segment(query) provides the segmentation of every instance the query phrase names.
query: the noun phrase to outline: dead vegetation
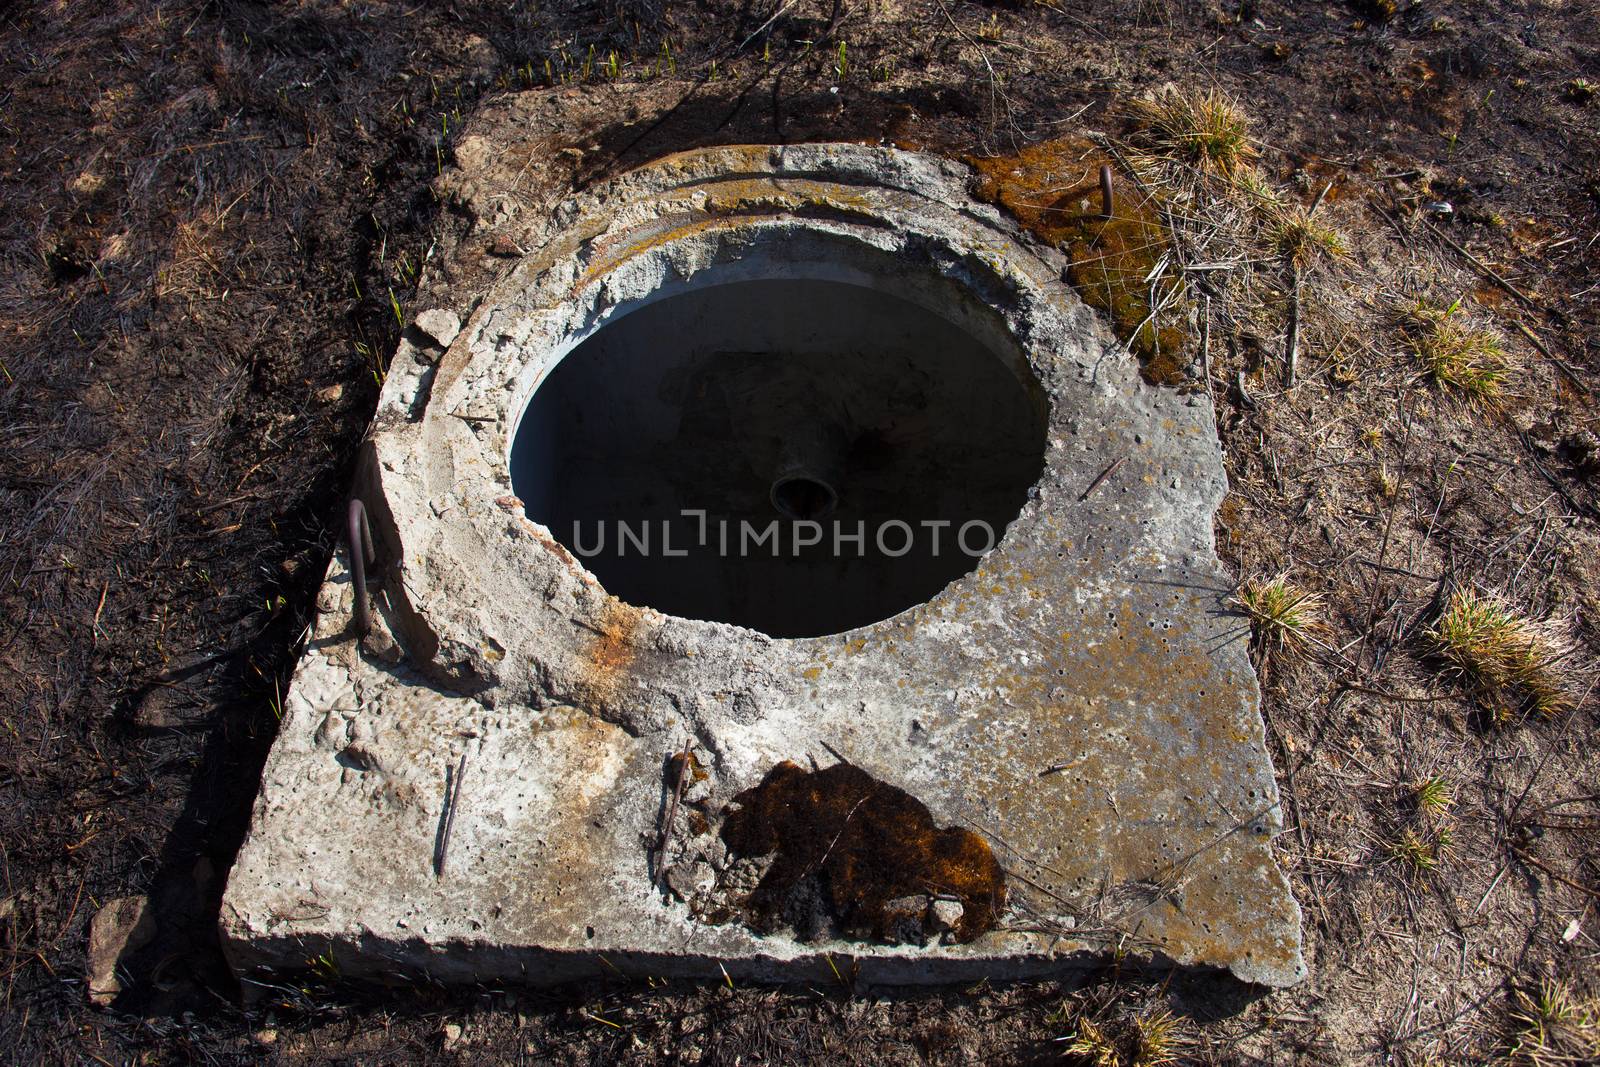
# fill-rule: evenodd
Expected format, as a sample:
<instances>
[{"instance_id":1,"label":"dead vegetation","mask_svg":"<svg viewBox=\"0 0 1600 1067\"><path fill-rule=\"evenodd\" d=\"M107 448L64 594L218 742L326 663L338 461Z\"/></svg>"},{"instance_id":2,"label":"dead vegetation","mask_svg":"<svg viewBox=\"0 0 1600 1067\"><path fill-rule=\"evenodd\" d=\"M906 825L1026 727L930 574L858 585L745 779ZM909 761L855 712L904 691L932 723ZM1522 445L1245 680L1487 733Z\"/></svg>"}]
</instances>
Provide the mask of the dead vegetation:
<instances>
[{"instance_id":1,"label":"dead vegetation","mask_svg":"<svg viewBox=\"0 0 1600 1067\"><path fill-rule=\"evenodd\" d=\"M1137 183L1116 175L1112 156L1097 143L1077 136L1030 144L1014 154L970 158L981 177L978 194L1006 208L1041 239L1063 251L1069 259L1068 278L1086 302L1107 315L1114 330L1138 356L1145 379L1155 384L1176 385L1183 381L1183 355L1190 340L1186 322L1173 309L1183 296L1180 280L1171 267L1172 247L1155 199ZM1105 167L1113 167L1108 187L1101 183ZM1105 211L1105 188L1110 189L1111 211Z\"/></svg>"},{"instance_id":2,"label":"dead vegetation","mask_svg":"<svg viewBox=\"0 0 1600 1067\"><path fill-rule=\"evenodd\" d=\"M1172 1012L1159 996L1144 1000L1117 996L1114 982L1105 988L1091 989L1068 1000L1059 1015L1070 1024L1071 1032L1057 1040L1066 1062L1091 1067L1168 1067L1189 1061L1195 1046L1190 1023Z\"/></svg>"},{"instance_id":3,"label":"dead vegetation","mask_svg":"<svg viewBox=\"0 0 1600 1067\"><path fill-rule=\"evenodd\" d=\"M1465 589L1452 592L1436 624L1425 634L1441 657L1469 679L1492 709L1496 721L1502 722L1525 710L1550 717L1572 709L1573 700L1564 672L1579 670L1574 649L1558 627L1548 623L1535 623L1492 598Z\"/></svg>"},{"instance_id":4,"label":"dead vegetation","mask_svg":"<svg viewBox=\"0 0 1600 1067\"><path fill-rule=\"evenodd\" d=\"M1133 101L1132 109L1150 150L1157 155L1184 161L1199 168L1230 176L1248 166L1256 156L1248 115L1236 101L1220 90L1188 91L1168 85L1150 97Z\"/></svg>"},{"instance_id":5,"label":"dead vegetation","mask_svg":"<svg viewBox=\"0 0 1600 1067\"><path fill-rule=\"evenodd\" d=\"M1491 407L1499 401L1511 371L1504 339L1493 330L1466 325L1458 317L1462 306L1459 300L1441 310L1420 302L1410 313L1406 340L1428 375L1440 387L1453 391L1482 406Z\"/></svg>"},{"instance_id":6,"label":"dead vegetation","mask_svg":"<svg viewBox=\"0 0 1600 1067\"><path fill-rule=\"evenodd\" d=\"M1326 631L1320 615L1321 598L1315 593L1304 590L1292 583L1285 574L1272 579L1247 582L1237 595L1238 602L1248 614L1253 624L1255 642L1259 651L1281 650L1302 653L1317 641L1317 635Z\"/></svg>"},{"instance_id":7,"label":"dead vegetation","mask_svg":"<svg viewBox=\"0 0 1600 1067\"><path fill-rule=\"evenodd\" d=\"M1562 1064L1584 1063L1600 1061L1600 1001L1576 994L1568 982L1557 979L1541 979L1533 989L1518 987L1512 993L1512 1004L1507 1017L1507 1060L1513 1064L1525 1064L1531 1067L1555 1067Z\"/></svg>"}]
</instances>

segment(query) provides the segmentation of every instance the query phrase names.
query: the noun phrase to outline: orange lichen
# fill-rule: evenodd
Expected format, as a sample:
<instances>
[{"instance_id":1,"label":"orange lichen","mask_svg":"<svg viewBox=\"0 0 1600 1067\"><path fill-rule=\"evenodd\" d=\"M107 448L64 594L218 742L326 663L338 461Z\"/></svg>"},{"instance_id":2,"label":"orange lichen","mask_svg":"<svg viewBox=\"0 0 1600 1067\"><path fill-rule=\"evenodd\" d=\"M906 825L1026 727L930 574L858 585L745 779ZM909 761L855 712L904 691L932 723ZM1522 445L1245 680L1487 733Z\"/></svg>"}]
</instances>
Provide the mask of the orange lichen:
<instances>
[{"instance_id":1,"label":"orange lichen","mask_svg":"<svg viewBox=\"0 0 1600 1067\"><path fill-rule=\"evenodd\" d=\"M1068 278L1087 303L1108 315L1117 334L1139 358L1143 377L1153 384L1178 385L1183 379L1183 352L1189 340L1186 329L1174 322L1159 326L1151 305L1169 298L1175 282L1169 274L1153 283L1147 281L1171 243L1155 203L1113 169L1114 208L1111 219L1102 216L1099 170L1112 161L1090 141L1062 138L1027 146L1014 155L968 159L980 174L977 195L1004 208L1040 239L1061 249L1070 259Z\"/></svg>"},{"instance_id":2,"label":"orange lichen","mask_svg":"<svg viewBox=\"0 0 1600 1067\"><path fill-rule=\"evenodd\" d=\"M741 856L775 856L774 861L746 903L754 928L771 932L791 921L796 900L817 894L845 936L891 940L892 901L917 895L959 900L964 912L953 934L958 941L968 942L993 927L1005 897L1004 874L986 842L968 829L936 827L926 806L904 791L877 780L853 765L841 763L811 773L786 760L772 769L759 785L738 795L721 833L731 849Z\"/></svg>"},{"instance_id":3,"label":"orange lichen","mask_svg":"<svg viewBox=\"0 0 1600 1067\"><path fill-rule=\"evenodd\" d=\"M595 639L586 650L584 666L584 683L596 701L603 703L616 697L636 655L632 637L638 623L638 610L614 598L609 599Z\"/></svg>"}]
</instances>

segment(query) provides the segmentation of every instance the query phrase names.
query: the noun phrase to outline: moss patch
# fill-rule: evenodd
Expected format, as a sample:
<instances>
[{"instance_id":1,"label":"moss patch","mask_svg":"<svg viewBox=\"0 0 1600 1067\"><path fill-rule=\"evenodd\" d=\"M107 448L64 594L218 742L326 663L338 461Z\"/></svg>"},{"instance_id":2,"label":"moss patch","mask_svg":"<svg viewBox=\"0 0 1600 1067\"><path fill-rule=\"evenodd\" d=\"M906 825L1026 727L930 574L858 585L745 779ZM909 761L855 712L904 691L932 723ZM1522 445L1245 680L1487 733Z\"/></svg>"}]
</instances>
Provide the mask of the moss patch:
<instances>
[{"instance_id":1,"label":"moss patch","mask_svg":"<svg viewBox=\"0 0 1600 1067\"><path fill-rule=\"evenodd\" d=\"M1029 145L1014 155L968 159L980 174L976 195L1005 209L1036 236L1062 250L1070 259L1068 278L1087 303L1108 315L1117 334L1138 357L1144 378L1153 384L1176 385L1183 381L1188 332L1174 320L1160 325L1151 316L1152 286L1145 281L1171 244L1156 204L1113 167L1114 212L1111 219L1101 217L1100 167L1113 162L1094 143L1078 138L1062 138ZM1156 284L1154 296L1158 303L1170 296L1176 280L1165 278Z\"/></svg>"},{"instance_id":2,"label":"moss patch","mask_svg":"<svg viewBox=\"0 0 1600 1067\"><path fill-rule=\"evenodd\" d=\"M773 768L759 785L738 795L721 833L732 851L743 856L776 858L747 901L752 927L767 933L790 922L798 900L819 896L844 936L895 941L889 926L895 921L891 902L913 896L954 898L964 910L954 933L956 941L969 942L993 926L1005 898L1004 876L988 845L970 830L936 827L926 806L908 794L845 762L811 773L786 760Z\"/></svg>"}]
</instances>

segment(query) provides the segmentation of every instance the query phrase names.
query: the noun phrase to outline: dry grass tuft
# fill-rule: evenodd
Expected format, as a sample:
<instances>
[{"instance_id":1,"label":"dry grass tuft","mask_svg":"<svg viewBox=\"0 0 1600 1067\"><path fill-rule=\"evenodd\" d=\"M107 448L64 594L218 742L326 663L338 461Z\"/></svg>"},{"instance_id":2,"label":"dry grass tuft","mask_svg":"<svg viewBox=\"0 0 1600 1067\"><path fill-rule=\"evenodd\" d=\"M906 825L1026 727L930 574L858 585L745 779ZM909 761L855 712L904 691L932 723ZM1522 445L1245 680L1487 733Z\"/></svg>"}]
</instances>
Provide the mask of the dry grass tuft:
<instances>
[{"instance_id":1,"label":"dry grass tuft","mask_svg":"<svg viewBox=\"0 0 1600 1067\"><path fill-rule=\"evenodd\" d=\"M1600 1062L1600 1001L1578 996L1566 982L1546 979L1540 982L1537 991L1515 990L1509 1018L1509 1062L1516 1064L1547 1065Z\"/></svg>"},{"instance_id":2,"label":"dry grass tuft","mask_svg":"<svg viewBox=\"0 0 1600 1067\"><path fill-rule=\"evenodd\" d=\"M1450 810L1454 803L1454 793L1448 781L1441 776L1433 776L1402 785L1399 791L1400 817L1380 843L1382 852L1413 882L1420 882L1440 869L1455 854L1455 839L1450 820Z\"/></svg>"},{"instance_id":3,"label":"dry grass tuft","mask_svg":"<svg viewBox=\"0 0 1600 1067\"><path fill-rule=\"evenodd\" d=\"M1283 210L1284 202L1282 194L1260 170L1253 166L1243 166L1236 169L1230 176L1233 187L1247 199L1251 204L1265 213L1274 214Z\"/></svg>"},{"instance_id":4,"label":"dry grass tuft","mask_svg":"<svg viewBox=\"0 0 1600 1067\"><path fill-rule=\"evenodd\" d=\"M1425 817L1437 818L1442 816L1454 805L1454 792L1447 780L1440 776L1433 776L1415 783L1412 789L1413 796L1418 812Z\"/></svg>"},{"instance_id":5,"label":"dry grass tuft","mask_svg":"<svg viewBox=\"0 0 1600 1067\"><path fill-rule=\"evenodd\" d=\"M1399 9L1398 0L1351 0L1350 5L1355 12L1375 22L1382 23L1387 23L1395 17Z\"/></svg>"},{"instance_id":6,"label":"dry grass tuft","mask_svg":"<svg viewBox=\"0 0 1600 1067\"><path fill-rule=\"evenodd\" d=\"M1399 489L1399 479L1386 465L1381 463L1378 467L1373 469L1371 476L1371 484L1373 489L1383 500L1392 501L1397 497Z\"/></svg>"},{"instance_id":7,"label":"dry grass tuft","mask_svg":"<svg viewBox=\"0 0 1600 1067\"><path fill-rule=\"evenodd\" d=\"M1452 831L1447 827L1442 826L1431 832L1413 827L1405 827L1395 838L1384 842L1384 851L1412 877L1419 879L1435 872L1454 853L1454 839Z\"/></svg>"},{"instance_id":8,"label":"dry grass tuft","mask_svg":"<svg viewBox=\"0 0 1600 1067\"><path fill-rule=\"evenodd\" d=\"M1067 1061L1100 1067L1170 1067L1181 1062L1184 1049L1189 1043L1185 1028L1185 1021L1163 1006L1142 1012L1118 1011L1111 1017L1097 1020L1087 1012L1080 1013L1073 1035L1065 1040L1064 1054Z\"/></svg>"},{"instance_id":9,"label":"dry grass tuft","mask_svg":"<svg viewBox=\"0 0 1600 1067\"><path fill-rule=\"evenodd\" d=\"M1133 112L1144 128L1155 149L1224 175L1232 175L1252 161L1256 153L1249 136L1250 123L1246 113L1233 99L1216 89L1200 92L1185 92L1168 86L1152 98L1133 101Z\"/></svg>"},{"instance_id":10,"label":"dry grass tuft","mask_svg":"<svg viewBox=\"0 0 1600 1067\"><path fill-rule=\"evenodd\" d=\"M1491 406L1498 402L1512 368L1501 336L1494 331L1469 326L1455 318L1461 304L1457 302L1442 310L1419 304L1411 313L1407 330L1409 344L1430 376L1442 387L1458 392L1478 403Z\"/></svg>"},{"instance_id":11,"label":"dry grass tuft","mask_svg":"<svg viewBox=\"0 0 1600 1067\"><path fill-rule=\"evenodd\" d=\"M1187 1044L1183 1030L1183 1021L1165 1008L1160 1008L1152 1012L1136 1017L1134 1021L1135 1037L1135 1054L1132 1067L1169 1067L1180 1062L1183 1048Z\"/></svg>"},{"instance_id":12,"label":"dry grass tuft","mask_svg":"<svg viewBox=\"0 0 1600 1067\"><path fill-rule=\"evenodd\" d=\"M1341 234L1331 227L1317 223L1306 209L1296 208L1283 214L1271 228L1270 237L1277 252L1300 268L1306 268L1324 259L1335 260L1344 258L1347 253L1347 246Z\"/></svg>"},{"instance_id":13,"label":"dry grass tuft","mask_svg":"<svg viewBox=\"0 0 1600 1067\"><path fill-rule=\"evenodd\" d=\"M1260 648L1299 651L1309 644L1315 644L1325 625L1320 616L1322 601L1320 595L1300 588L1288 580L1285 574L1271 579L1248 582L1241 589L1236 599L1252 620L1255 640Z\"/></svg>"},{"instance_id":14,"label":"dry grass tuft","mask_svg":"<svg viewBox=\"0 0 1600 1067\"><path fill-rule=\"evenodd\" d=\"M1078 1021L1076 1030L1064 1049L1065 1055L1096 1067L1120 1067L1120 1057L1116 1043L1093 1019L1083 1015Z\"/></svg>"},{"instance_id":15,"label":"dry grass tuft","mask_svg":"<svg viewBox=\"0 0 1600 1067\"><path fill-rule=\"evenodd\" d=\"M1571 654L1567 643L1552 625L1538 623L1519 614L1497 600L1465 589L1453 593L1428 637L1436 652L1482 689L1499 721L1525 708L1549 717L1571 709L1573 703L1558 667Z\"/></svg>"}]
</instances>

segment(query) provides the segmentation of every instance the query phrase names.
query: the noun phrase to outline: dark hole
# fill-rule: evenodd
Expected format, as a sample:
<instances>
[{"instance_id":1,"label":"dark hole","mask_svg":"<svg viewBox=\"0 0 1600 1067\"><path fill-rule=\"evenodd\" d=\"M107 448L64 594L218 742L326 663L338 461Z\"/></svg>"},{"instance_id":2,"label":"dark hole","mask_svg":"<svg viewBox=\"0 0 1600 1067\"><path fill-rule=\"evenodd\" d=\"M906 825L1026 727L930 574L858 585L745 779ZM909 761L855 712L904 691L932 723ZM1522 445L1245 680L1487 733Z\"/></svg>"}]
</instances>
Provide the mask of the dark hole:
<instances>
[{"instance_id":1,"label":"dark hole","mask_svg":"<svg viewBox=\"0 0 1600 1067\"><path fill-rule=\"evenodd\" d=\"M68 284L81 279L91 273L92 265L87 256L70 243L64 243L49 251L44 257L52 282L58 285Z\"/></svg>"},{"instance_id":2,"label":"dark hole","mask_svg":"<svg viewBox=\"0 0 1600 1067\"><path fill-rule=\"evenodd\" d=\"M805 521L812 521L826 517L833 511L837 503L837 495L828 484L819 480L802 476L793 476L780 479L774 484L771 493L772 502L779 512L787 518Z\"/></svg>"},{"instance_id":3,"label":"dark hole","mask_svg":"<svg viewBox=\"0 0 1600 1067\"><path fill-rule=\"evenodd\" d=\"M546 526L621 600L672 614L739 624L779 637L818 636L871 624L927 600L971 569L1020 511L1043 467L1045 403L1037 383L1019 378L1020 354L1007 359L958 325L910 301L862 286L793 279L740 282L701 288L657 300L609 322L569 353L539 384L517 429L511 455L512 482L530 517Z\"/></svg>"}]
</instances>

